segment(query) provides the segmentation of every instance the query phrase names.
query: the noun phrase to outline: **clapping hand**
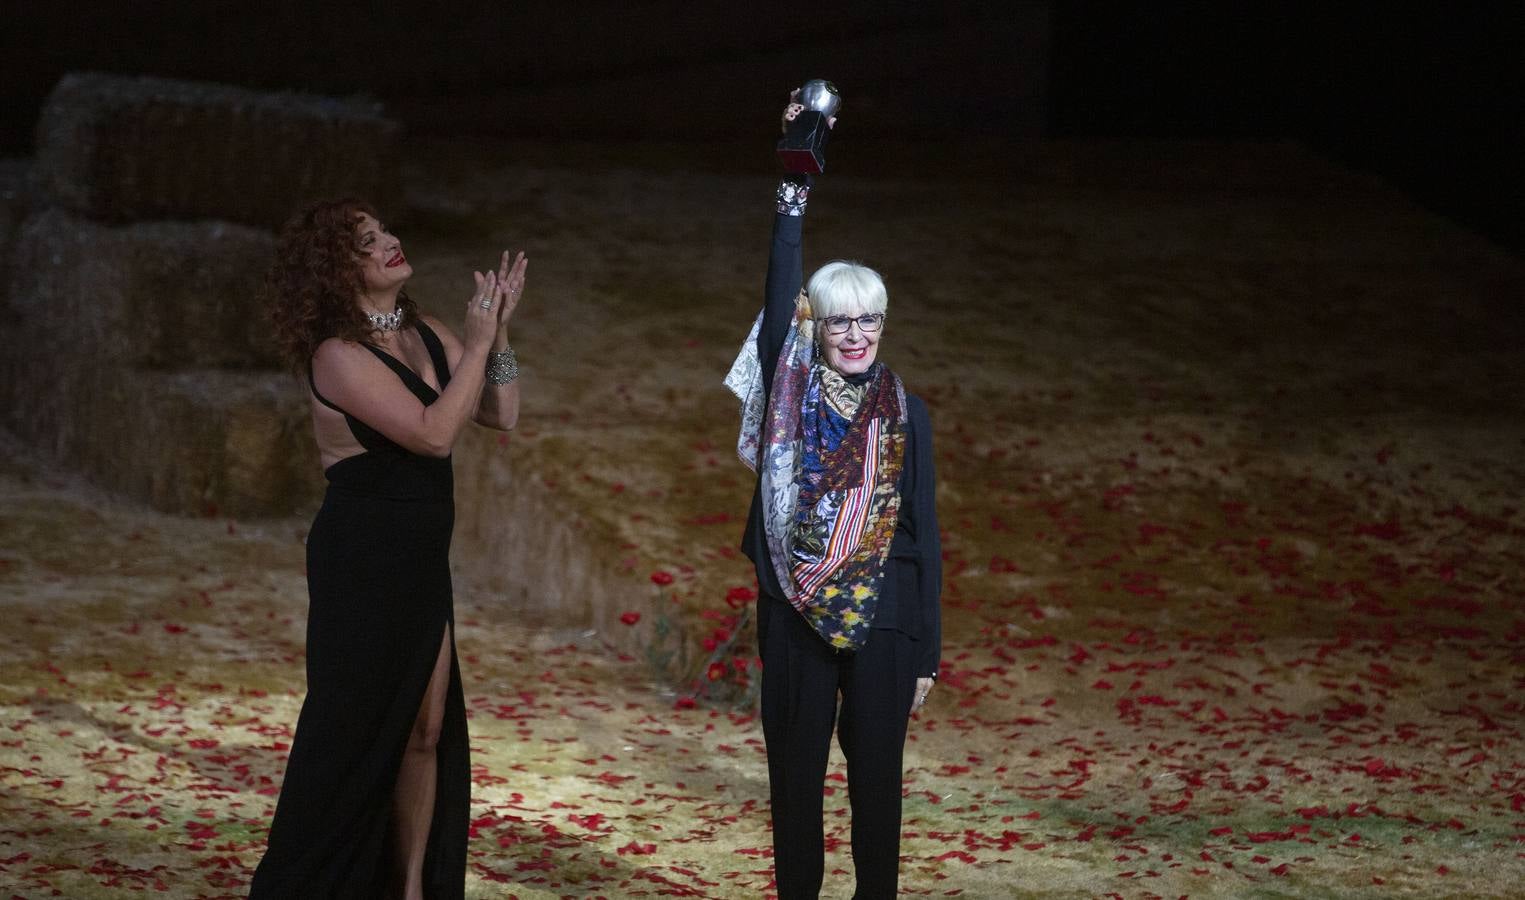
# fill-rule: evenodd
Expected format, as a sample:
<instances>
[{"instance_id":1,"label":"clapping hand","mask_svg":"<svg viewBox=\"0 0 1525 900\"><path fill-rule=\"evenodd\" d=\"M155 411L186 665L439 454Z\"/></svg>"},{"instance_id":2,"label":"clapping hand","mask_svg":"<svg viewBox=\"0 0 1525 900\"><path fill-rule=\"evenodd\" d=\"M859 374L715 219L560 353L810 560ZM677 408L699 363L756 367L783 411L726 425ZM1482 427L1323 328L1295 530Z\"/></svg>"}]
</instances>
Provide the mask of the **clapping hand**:
<instances>
[{"instance_id":1,"label":"clapping hand","mask_svg":"<svg viewBox=\"0 0 1525 900\"><path fill-rule=\"evenodd\" d=\"M494 282L497 298L500 302L497 307L497 325L500 330L506 327L521 297L525 285L528 260L524 252L520 251L511 258L510 251L505 250L502 255L499 269Z\"/></svg>"}]
</instances>

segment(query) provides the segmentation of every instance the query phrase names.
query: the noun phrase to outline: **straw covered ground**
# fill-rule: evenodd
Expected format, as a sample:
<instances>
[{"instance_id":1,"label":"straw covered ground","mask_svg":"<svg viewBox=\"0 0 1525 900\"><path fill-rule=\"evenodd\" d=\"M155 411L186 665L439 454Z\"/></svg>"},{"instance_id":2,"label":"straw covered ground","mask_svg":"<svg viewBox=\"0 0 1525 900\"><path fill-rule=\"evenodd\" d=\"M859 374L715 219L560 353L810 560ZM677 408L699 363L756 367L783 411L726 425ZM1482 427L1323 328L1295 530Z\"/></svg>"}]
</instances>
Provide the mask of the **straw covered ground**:
<instances>
[{"instance_id":1,"label":"straw covered ground","mask_svg":"<svg viewBox=\"0 0 1525 900\"><path fill-rule=\"evenodd\" d=\"M902 890L915 896L1289 897L1508 896L1525 877L1525 511L1522 264L1366 179L1283 145L1052 144L999 156L969 147L956 158L842 142L808 214L807 265L849 255L885 273L892 307L881 354L932 407L946 560L944 673L907 746ZM719 383L759 301L772 189L766 152L648 146L414 144L398 227L418 271L413 295L450 320L468 295L469 275L505 245L529 249L530 283L515 338L526 373L524 422L505 442L478 435L457 453L458 472L506 465L580 541L565 563L598 571L606 592L562 611L512 599L464 577L456 599L475 771L470 897L757 897L771 884L763 745L750 704L757 672L746 615L753 584L736 546L750 482L732 450L735 404ZM0 593L0 884L14 897L240 897L260 852L302 694L304 518L258 521L165 518L108 498L11 441L0 456ZM851 895L845 779L833 757L827 897ZM458 560L463 569L513 571L515 559Z\"/></svg>"}]
</instances>

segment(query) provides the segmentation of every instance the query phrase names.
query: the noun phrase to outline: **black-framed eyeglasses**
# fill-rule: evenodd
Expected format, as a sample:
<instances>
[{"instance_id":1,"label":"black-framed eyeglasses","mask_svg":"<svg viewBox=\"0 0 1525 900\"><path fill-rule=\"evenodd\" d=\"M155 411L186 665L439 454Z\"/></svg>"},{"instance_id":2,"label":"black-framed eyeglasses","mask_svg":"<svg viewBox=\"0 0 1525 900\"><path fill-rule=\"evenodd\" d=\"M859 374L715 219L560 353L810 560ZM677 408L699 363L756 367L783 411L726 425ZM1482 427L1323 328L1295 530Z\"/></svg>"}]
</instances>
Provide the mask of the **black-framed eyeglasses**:
<instances>
[{"instance_id":1,"label":"black-framed eyeglasses","mask_svg":"<svg viewBox=\"0 0 1525 900\"><path fill-rule=\"evenodd\" d=\"M828 334L838 335L847 333L855 322L863 333L871 333L879 331L885 319L885 313L867 314L855 317L845 316L830 316L821 320Z\"/></svg>"}]
</instances>

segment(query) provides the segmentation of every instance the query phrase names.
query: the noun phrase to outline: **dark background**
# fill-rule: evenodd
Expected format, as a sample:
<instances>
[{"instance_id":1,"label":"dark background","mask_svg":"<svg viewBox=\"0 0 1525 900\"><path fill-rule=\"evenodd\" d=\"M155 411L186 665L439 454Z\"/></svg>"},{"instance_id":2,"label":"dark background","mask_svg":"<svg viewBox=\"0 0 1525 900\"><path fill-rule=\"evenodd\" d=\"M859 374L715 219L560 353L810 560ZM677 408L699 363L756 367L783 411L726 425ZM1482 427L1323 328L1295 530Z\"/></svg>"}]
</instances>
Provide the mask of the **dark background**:
<instances>
[{"instance_id":1,"label":"dark background","mask_svg":"<svg viewBox=\"0 0 1525 900\"><path fill-rule=\"evenodd\" d=\"M1518 252L1525 248L1525 182L1520 175L1525 49L1525 7L1518 3L1251 3L1230 1L1140 4L1056 3L1050 129L1051 136L1284 137L1295 139L1351 167L1381 175L1429 207L1489 235Z\"/></svg>"},{"instance_id":2,"label":"dark background","mask_svg":"<svg viewBox=\"0 0 1525 900\"><path fill-rule=\"evenodd\" d=\"M218 81L257 88L368 96L379 100L415 134L539 138L726 140L750 134L775 112L781 88L815 74L841 83L854 133L953 148L970 141L1015 147L1040 138L1294 139L1350 167L1379 174L1425 205L1517 251L1525 249L1525 207L1519 165L1524 14L1517 2L1444 5L1238 2L869 2L745 4L648 0L514 3L467 0L407 6L169 0L141 3L76 0L51 3L5 0L3 10L0 154L28 154L37 112L53 84L68 70L93 70Z\"/></svg>"}]
</instances>

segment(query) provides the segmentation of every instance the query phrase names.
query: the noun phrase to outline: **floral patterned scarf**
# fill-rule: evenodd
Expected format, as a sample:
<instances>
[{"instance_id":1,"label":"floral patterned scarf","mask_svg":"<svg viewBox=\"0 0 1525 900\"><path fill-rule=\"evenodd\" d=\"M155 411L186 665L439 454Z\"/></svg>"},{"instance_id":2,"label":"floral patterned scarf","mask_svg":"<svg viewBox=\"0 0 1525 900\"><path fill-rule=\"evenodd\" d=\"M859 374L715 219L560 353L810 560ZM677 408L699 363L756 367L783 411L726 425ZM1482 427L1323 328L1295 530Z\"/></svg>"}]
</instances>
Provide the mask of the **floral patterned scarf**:
<instances>
[{"instance_id":1,"label":"floral patterned scarf","mask_svg":"<svg viewBox=\"0 0 1525 900\"><path fill-rule=\"evenodd\" d=\"M869 636L899 511L898 481L904 462L906 407L903 385L891 370L876 362L866 379L854 385L816 358L812 323L802 296L775 370L771 393L764 408L755 344L757 324L725 383L744 401L738 455L759 474L769 557L787 598L829 645L846 651L860 648Z\"/></svg>"}]
</instances>

